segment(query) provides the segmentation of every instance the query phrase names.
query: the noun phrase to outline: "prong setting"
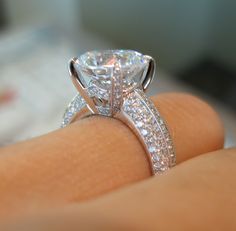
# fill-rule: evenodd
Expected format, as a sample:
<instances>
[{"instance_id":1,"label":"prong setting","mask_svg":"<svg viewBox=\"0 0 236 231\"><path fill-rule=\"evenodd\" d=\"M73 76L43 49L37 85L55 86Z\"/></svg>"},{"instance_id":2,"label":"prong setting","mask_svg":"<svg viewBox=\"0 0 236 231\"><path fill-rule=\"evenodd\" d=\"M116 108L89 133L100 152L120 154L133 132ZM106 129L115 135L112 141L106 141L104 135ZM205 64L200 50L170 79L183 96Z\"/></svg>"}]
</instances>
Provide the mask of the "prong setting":
<instances>
[{"instance_id":1,"label":"prong setting","mask_svg":"<svg viewBox=\"0 0 236 231\"><path fill-rule=\"evenodd\" d=\"M155 75L156 63L154 59L150 56L146 55L144 55L144 59L146 60L148 64L146 70L142 79L142 90L145 92L147 90Z\"/></svg>"},{"instance_id":2,"label":"prong setting","mask_svg":"<svg viewBox=\"0 0 236 231\"><path fill-rule=\"evenodd\" d=\"M77 58L72 58L69 63L69 70L72 81L74 85L79 92L80 94L86 102L87 104L88 109L93 113L95 114L98 113L98 109L97 109L95 104L93 100L89 95L87 91L87 89L84 84L83 81L81 73L76 70L75 65L78 60Z\"/></svg>"}]
</instances>

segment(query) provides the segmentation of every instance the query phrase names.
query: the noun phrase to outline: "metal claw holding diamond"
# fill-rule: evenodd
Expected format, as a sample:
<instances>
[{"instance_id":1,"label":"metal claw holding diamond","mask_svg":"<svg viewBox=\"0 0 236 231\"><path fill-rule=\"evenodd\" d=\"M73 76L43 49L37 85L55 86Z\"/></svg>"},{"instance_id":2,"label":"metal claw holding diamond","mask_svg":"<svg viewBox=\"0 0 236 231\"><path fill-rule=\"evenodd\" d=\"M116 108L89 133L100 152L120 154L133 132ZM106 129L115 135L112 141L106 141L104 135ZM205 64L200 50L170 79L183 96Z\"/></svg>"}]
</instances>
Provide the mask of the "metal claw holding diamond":
<instances>
[{"instance_id":1,"label":"metal claw holding diamond","mask_svg":"<svg viewBox=\"0 0 236 231\"><path fill-rule=\"evenodd\" d=\"M175 154L172 140L166 124L153 104L146 96L144 92L147 90L155 75L155 62L153 58L132 50L107 50L103 51L93 51L87 52L79 57L72 58L69 63L69 69L72 81L79 92L69 104L64 115L61 127L64 127L75 120L75 118L81 118L89 114L97 114L117 118L129 126L136 135L142 144L150 160L151 167L153 174L158 174L162 173L171 167L175 165Z\"/></svg>"}]
</instances>

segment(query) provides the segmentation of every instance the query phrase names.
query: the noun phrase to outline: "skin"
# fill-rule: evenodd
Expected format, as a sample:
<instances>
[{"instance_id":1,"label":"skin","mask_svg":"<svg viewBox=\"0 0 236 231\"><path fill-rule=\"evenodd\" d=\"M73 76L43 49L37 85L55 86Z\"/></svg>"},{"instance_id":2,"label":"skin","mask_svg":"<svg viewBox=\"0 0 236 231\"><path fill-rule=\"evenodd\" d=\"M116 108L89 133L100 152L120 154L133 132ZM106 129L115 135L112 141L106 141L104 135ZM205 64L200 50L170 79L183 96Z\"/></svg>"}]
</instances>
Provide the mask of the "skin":
<instances>
[{"instance_id":1,"label":"skin","mask_svg":"<svg viewBox=\"0 0 236 231\"><path fill-rule=\"evenodd\" d=\"M236 186L234 177L236 173L235 167L236 163L235 150L222 150L224 141L224 133L222 123L214 110L204 102L192 96L181 94L164 94L152 98L169 127L176 148L177 166L160 176L152 177L146 154L136 137L126 126L119 121L113 119L96 116L90 117L77 122L65 128L31 140L0 149L0 218L5 221L1 226L14 231L20 225L27 230L76 230L83 228L82 230L213 230L235 230Z\"/></svg>"}]
</instances>

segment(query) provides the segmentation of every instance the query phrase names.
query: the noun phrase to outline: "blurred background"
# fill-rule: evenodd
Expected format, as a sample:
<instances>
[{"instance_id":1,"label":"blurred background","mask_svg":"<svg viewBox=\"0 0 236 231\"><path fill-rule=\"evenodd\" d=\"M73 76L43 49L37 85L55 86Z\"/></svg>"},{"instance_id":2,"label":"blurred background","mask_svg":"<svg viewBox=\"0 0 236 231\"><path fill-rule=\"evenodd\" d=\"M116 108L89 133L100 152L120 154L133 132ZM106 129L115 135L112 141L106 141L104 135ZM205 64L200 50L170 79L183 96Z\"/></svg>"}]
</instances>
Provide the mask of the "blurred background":
<instances>
[{"instance_id":1,"label":"blurred background","mask_svg":"<svg viewBox=\"0 0 236 231\"><path fill-rule=\"evenodd\" d=\"M99 49L125 48L133 49L152 56L157 60L158 66L157 76L150 90L151 95L159 92L178 91L190 92L203 98L211 104L220 114L226 126L226 146L236 145L236 18L236 1L232 0L126 0L39 0L0 0L0 146L39 135L53 130L59 127L65 107L76 92L69 78L67 67L67 60L88 50Z\"/></svg>"}]
</instances>

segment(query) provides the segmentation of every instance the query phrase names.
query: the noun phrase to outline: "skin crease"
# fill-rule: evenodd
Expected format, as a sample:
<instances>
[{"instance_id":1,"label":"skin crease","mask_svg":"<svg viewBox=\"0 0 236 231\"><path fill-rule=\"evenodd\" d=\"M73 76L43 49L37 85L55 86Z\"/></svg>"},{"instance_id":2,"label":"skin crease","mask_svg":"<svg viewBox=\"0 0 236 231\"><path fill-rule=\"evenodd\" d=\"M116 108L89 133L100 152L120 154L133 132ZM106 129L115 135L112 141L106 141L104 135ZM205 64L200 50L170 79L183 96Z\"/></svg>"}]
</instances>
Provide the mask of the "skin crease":
<instances>
[{"instance_id":1,"label":"skin crease","mask_svg":"<svg viewBox=\"0 0 236 231\"><path fill-rule=\"evenodd\" d=\"M100 195L145 179L150 177L150 167L145 152L136 137L124 124L117 120L94 116L75 123L65 128L31 140L0 149L0 214L3 219L11 218L20 214L29 213L46 209L60 208L66 205L89 199L95 200ZM204 102L192 96L172 93L173 94L164 94L151 98L166 121L169 128L175 144L178 163L202 154L223 148L224 136L223 127L216 113Z\"/></svg>"}]
</instances>

